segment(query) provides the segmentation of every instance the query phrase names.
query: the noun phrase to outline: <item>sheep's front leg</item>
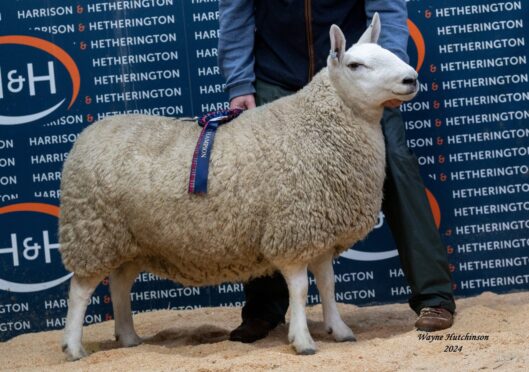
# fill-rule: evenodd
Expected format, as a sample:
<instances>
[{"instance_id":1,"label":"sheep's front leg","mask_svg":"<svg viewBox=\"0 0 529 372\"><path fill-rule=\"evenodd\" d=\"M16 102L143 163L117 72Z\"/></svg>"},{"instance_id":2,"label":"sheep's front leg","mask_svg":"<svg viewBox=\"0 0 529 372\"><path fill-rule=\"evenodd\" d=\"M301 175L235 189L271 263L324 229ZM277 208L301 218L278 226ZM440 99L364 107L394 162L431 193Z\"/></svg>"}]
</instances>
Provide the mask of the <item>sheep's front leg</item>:
<instances>
[{"instance_id":1,"label":"sheep's front leg","mask_svg":"<svg viewBox=\"0 0 529 372\"><path fill-rule=\"evenodd\" d=\"M314 274L322 302L324 322L325 328L328 333L332 333L335 340L340 342L345 341L356 341L356 337L352 331L343 321L338 311L335 299L335 288L334 273L332 263L332 255L330 254L321 257L313 262L309 265L309 270Z\"/></svg>"},{"instance_id":2,"label":"sheep's front leg","mask_svg":"<svg viewBox=\"0 0 529 372\"><path fill-rule=\"evenodd\" d=\"M300 265L298 266L290 266L280 269L286 281L289 290L290 312L291 317L290 322L288 338L293 345L298 354L307 355L314 354L317 349L308 329L305 308L307 298L308 288L307 265Z\"/></svg>"}]
</instances>

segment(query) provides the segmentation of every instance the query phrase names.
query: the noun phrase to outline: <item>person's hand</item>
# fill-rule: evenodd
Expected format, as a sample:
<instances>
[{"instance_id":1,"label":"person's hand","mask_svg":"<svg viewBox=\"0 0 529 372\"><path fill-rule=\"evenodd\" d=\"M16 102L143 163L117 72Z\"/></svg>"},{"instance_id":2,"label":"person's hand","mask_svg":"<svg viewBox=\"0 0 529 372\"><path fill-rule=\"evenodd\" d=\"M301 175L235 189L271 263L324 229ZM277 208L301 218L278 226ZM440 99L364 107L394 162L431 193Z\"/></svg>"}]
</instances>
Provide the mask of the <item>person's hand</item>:
<instances>
[{"instance_id":1,"label":"person's hand","mask_svg":"<svg viewBox=\"0 0 529 372\"><path fill-rule=\"evenodd\" d=\"M398 108L402 103L402 101L395 99L391 100L389 100L383 103L383 106L387 108Z\"/></svg>"},{"instance_id":2,"label":"person's hand","mask_svg":"<svg viewBox=\"0 0 529 372\"><path fill-rule=\"evenodd\" d=\"M256 107L255 99L253 94L248 95L240 96L233 98L230 102L230 109L251 109Z\"/></svg>"}]
</instances>

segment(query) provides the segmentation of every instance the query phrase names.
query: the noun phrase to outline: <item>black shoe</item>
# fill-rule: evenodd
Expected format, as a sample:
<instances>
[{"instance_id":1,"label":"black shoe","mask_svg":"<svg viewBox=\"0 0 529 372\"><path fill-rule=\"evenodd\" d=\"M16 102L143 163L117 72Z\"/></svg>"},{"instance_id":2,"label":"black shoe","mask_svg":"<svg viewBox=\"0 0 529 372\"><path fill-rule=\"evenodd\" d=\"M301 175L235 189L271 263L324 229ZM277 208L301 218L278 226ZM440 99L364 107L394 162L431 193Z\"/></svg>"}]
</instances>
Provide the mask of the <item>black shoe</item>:
<instances>
[{"instance_id":1,"label":"black shoe","mask_svg":"<svg viewBox=\"0 0 529 372\"><path fill-rule=\"evenodd\" d=\"M230 331L229 340L238 342L247 343L252 343L260 339L265 338L268 334L277 324L272 324L267 321L259 319L247 319L242 322L242 324L231 332Z\"/></svg>"}]
</instances>

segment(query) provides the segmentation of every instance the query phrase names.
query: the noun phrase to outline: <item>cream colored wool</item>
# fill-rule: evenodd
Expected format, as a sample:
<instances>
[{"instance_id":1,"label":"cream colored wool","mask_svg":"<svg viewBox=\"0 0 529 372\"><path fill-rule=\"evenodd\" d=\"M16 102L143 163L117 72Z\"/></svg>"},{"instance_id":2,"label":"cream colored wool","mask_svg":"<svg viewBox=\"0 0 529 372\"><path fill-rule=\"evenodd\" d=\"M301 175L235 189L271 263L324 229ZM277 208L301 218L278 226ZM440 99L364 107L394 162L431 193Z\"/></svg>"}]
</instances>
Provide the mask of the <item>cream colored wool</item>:
<instances>
[{"instance_id":1,"label":"cream colored wool","mask_svg":"<svg viewBox=\"0 0 529 372\"><path fill-rule=\"evenodd\" d=\"M346 106L331 83L328 70L324 68L304 89L293 95L246 112L217 131L211 157L207 195L190 195L187 190L193 152L201 129L196 124L163 117L129 115L109 117L85 129L75 144L64 166L61 189L60 241L62 258L66 268L81 277L107 274L128 261L134 261L143 269L174 280L185 285L205 285L244 280L270 272L282 262L308 262L327 252L339 253L366 236L375 225L381 205L386 152L378 116L370 119L358 114L363 108L350 103Z\"/></svg>"},{"instance_id":2,"label":"cream colored wool","mask_svg":"<svg viewBox=\"0 0 529 372\"><path fill-rule=\"evenodd\" d=\"M129 290L139 271L147 270L188 285L216 284L224 281L245 280L277 269L284 275L289 291L290 321L288 339L298 354L313 354L317 349L308 329L305 310L308 286L307 267L314 275L322 301L325 330L338 342L355 341L354 333L342 320L335 302L332 257L366 235L375 223L381 202L384 173L384 143L379 122L384 104L412 99L417 92L417 73L392 53L376 45L380 32L380 17L375 13L371 25L346 53L344 35L335 24L330 29L331 51L327 67L305 88L296 94L244 113L230 124L220 129L213 149L208 195L191 195L186 192L193 151L201 129L190 123L167 118L139 116L112 117L95 124L82 133L66 161L63 174L60 234L62 256L66 267L73 271L62 347L70 361L88 355L81 344L84 315L92 293L104 275L110 274L110 288L115 319L115 336L122 346L135 346L143 341L134 331Z\"/></svg>"}]
</instances>

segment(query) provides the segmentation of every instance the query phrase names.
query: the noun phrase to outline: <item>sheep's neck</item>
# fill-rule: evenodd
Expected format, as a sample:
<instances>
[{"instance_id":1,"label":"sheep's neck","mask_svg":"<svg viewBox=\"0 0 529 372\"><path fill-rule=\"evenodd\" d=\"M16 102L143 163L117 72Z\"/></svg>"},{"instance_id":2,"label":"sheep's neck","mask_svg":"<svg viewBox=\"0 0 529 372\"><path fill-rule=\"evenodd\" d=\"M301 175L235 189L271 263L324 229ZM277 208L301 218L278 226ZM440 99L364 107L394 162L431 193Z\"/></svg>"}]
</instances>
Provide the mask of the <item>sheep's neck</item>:
<instances>
[{"instance_id":1,"label":"sheep's neck","mask_svg":"<svg viewBox=\"0 0 529 372\"><path fill-rule=\"evenodd\" d=\"M351 133L355 131L354 127L359 125L369 128L378 128L383 112L383 108L366 108L361 102L346 105L339 96L332 84L327 69L325 68L317 74L309 84L298 93L299 100L299 104L305 114L309 115L325 125L306 129L326 132L332 131L339 135Z\"/></svg>"}]
</instances>

